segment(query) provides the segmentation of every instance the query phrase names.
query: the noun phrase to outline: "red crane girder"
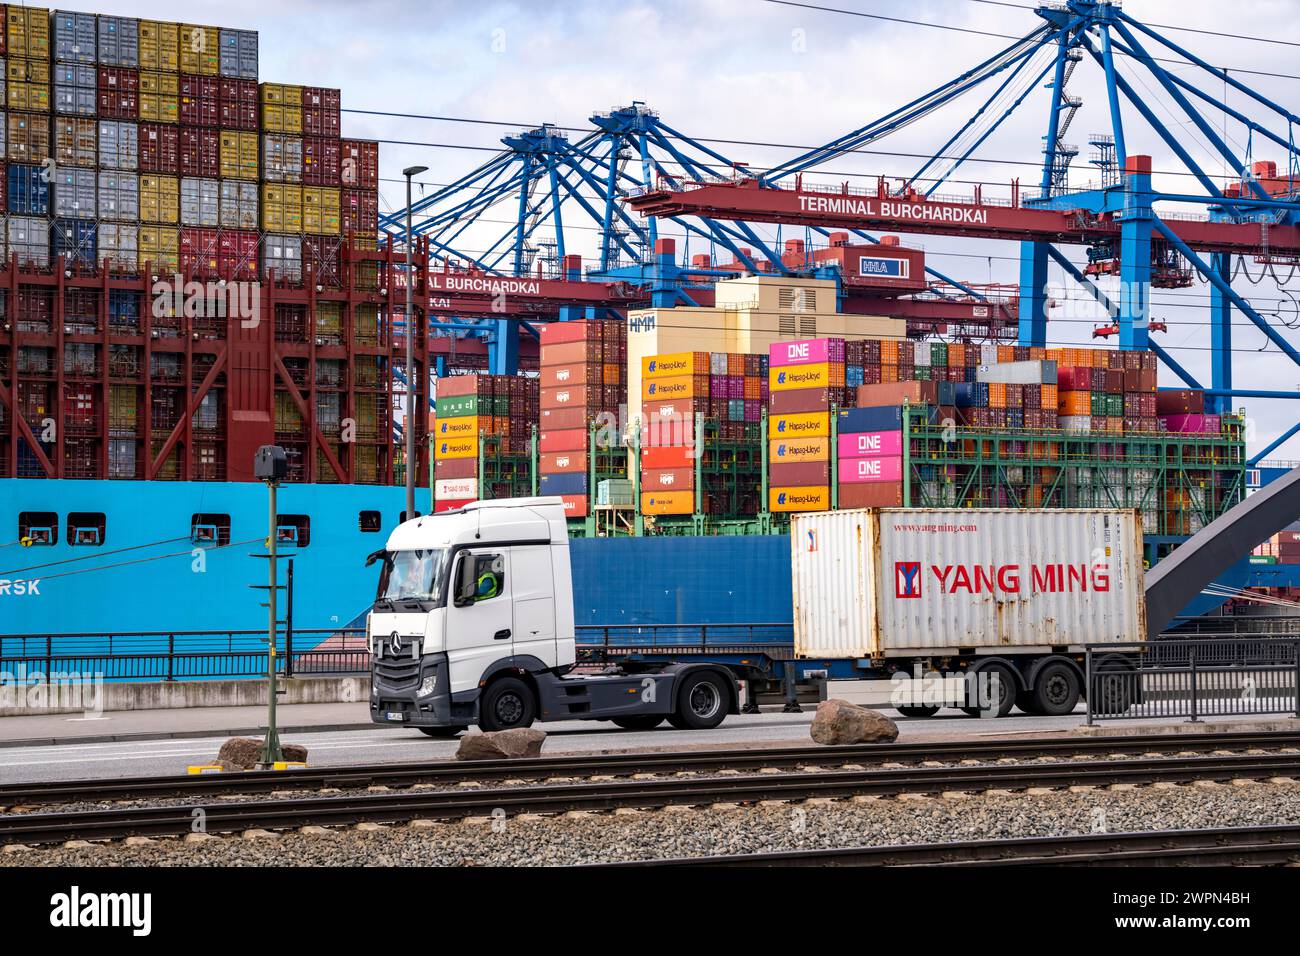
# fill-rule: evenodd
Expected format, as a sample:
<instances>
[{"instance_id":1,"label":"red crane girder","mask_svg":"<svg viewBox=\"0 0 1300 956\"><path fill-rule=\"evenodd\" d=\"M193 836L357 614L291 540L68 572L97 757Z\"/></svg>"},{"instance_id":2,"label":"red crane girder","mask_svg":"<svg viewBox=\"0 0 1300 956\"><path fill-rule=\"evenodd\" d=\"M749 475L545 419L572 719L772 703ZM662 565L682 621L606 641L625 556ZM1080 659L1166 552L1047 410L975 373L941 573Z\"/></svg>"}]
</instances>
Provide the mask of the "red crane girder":
<instances>
[{"instance_id":1,"label":"red crane girder","mask_svg":"<svg viewBox=\"0 0 1300 956\"><path fill-rule=\"evenodd\" d=\"M1120 237L1121 226L1110 213L1097 215L1083 210L1039 209L1022 205L1015 187L1010 201L988 200L977 194L970 202L929 199L913 192L903 196L892 195L883 187L871 192L843 187L837 191L807 188L781 189L760 186L756 179L730 183L694 184L683 190L659 190L627 198L628 204L645 216L695 216L720 219L1024 241L1044 241L1085 246ZM1170 218L1166 224L1194 250L1252 254L1300 252L1300 228L1259 223L1232 223Z\"/></svg>"},{"instance_id":2,"label":"red crane girder","mask_svg":"<svg viewBox=\"0 0 1300 956\"><path fill-rule=\"evenodd\" d=\"M427 309L432 314L523 316L539 316L556 315L562 306L588 306L622 308L650 297L647 289L624 282L593 282L577 280L498 276L479 271L444 270L429 272L426 277Z\"/></svg>"}]
</instances>

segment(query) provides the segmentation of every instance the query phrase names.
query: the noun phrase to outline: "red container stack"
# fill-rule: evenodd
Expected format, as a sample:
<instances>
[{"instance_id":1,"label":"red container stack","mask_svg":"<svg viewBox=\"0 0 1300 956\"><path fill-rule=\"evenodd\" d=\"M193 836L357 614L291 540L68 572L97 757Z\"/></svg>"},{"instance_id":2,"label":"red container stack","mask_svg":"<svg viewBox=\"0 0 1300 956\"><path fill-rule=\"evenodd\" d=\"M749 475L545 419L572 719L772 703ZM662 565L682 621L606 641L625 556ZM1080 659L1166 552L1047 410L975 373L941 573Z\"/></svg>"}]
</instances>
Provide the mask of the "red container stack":
<instances>
[{"instance_id":1,"label":"red container stack","mask_svg":"<svg viewBox=\"0 0 1300 956\"><path fill-rule=\"evenodd\" d=\"M378 214L378 142L343 138L340 145L339 172L341 229L344 237L359 233L368 237L373 236Z\"/></svg>"},{"instance_id":2,"label":"red container stack","mask_svg":"<svg viewBox=\"0 0 1300 956\"><path fill-rule=\"evenodd\" d=\"M541 327L540 367L541 371L539 442L539 483L543 494L559 494L570 517L586 516L594 489L588 487L588 455L620 441L621 413L626 407L626 384L623 372L627 361L626 325L620 321L589 320L552 323ZM589 424L597 424L597 447L591 450Z\"/></svg>"}]
</instances>

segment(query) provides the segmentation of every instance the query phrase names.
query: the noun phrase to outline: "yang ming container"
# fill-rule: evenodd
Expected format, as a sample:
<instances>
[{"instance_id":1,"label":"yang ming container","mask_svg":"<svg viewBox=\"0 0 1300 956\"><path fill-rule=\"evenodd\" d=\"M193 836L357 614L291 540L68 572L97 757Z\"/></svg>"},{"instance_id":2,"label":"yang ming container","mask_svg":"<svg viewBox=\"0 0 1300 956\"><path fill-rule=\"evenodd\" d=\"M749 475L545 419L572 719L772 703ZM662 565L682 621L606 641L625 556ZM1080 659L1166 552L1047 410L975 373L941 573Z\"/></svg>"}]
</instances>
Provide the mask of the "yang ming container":
<instances>
[{"instance_id":1,"label":"yang ming container","mask_svg":"<svg viewBox=\"0 0 1300 956\"><path fill-rule=\"evenodd\" d=\"M1142 530L1138 511L871 509L794 515L791 526L795 650L801 657L895 657L969 654L973 652L1045 653L1063 647L1078 649L1082 644L1141 640L1146 635Z\"/></svg>"}]
</instances>

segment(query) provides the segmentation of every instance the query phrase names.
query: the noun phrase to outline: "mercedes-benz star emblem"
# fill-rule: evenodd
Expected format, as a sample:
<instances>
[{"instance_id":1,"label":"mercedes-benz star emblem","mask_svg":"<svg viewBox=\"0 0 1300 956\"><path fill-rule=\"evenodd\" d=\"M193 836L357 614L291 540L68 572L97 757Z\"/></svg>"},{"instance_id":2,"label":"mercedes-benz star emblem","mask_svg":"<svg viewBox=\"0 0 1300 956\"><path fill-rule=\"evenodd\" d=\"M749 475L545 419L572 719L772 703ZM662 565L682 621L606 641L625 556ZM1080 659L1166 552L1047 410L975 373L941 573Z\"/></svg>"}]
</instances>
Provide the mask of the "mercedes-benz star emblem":
<instances>
[{"instance_id":1,"label":"mercedes-benz star emblem","mask_svg":"<svg viewBox=\"0 0 1300 956\"><path fill-rule=\"evenodd\" d=\"M403 648L402 636L396 631L391 633L389 640L389 646L391 651L394 656L401 655Z\"/></svg>"}]
</instances>

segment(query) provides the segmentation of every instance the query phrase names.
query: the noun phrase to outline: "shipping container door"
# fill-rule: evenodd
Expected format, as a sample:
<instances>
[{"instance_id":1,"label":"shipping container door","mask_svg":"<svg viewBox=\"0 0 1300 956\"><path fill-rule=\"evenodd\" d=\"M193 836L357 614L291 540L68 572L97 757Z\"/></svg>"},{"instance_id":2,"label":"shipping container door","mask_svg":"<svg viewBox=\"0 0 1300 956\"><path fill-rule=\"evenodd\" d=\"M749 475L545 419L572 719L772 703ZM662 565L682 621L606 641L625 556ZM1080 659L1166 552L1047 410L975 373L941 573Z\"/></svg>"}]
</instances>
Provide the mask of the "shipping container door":
<instances>
[{"instance_id":1,"label":"shipping container door","mask_svg":"<svg viewBox=\"0 0 1300 956\"><path fill-rule=\"evenodd\" d=\"M877 529L875 515L871 511L799 514L793 519L790 533L796 654L848 658L868 656L875 650L876 602L873 585Z\"/></svg>"}]
</instances>

